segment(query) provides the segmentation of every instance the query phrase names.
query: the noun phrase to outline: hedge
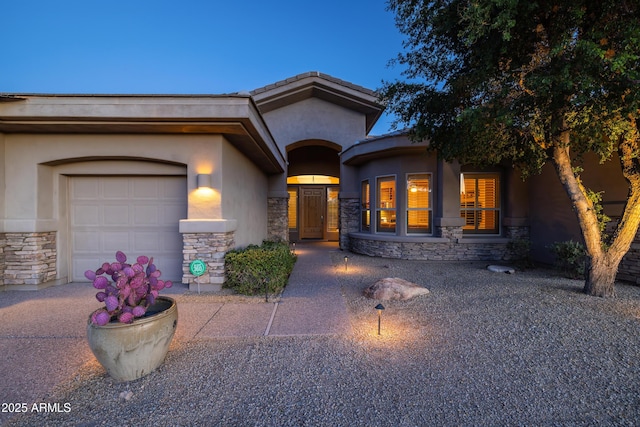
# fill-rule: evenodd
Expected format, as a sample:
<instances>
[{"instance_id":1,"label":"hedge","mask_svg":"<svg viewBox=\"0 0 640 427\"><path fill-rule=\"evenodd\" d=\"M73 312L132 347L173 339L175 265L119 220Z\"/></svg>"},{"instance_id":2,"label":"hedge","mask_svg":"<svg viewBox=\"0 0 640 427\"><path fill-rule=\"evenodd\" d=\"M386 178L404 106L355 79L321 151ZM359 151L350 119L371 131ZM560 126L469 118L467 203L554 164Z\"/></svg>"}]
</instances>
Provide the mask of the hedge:
<instances>
[{"instance_id":1,"label":"hedge","mask_svg":"<svg viewBox=\"0 0 640 427\"><path fill-rule=\"evenodd\" d=\"M284 289L296 260L296 256L292 254L287 243L264 241L262 245L251 245L243 249L229 251L225 256L225 265L226 279L224 287L233 289L240 294L249 295L265 294L265 285L268 285L269 294L278 294Z\"/></svg>"}]
</instances>

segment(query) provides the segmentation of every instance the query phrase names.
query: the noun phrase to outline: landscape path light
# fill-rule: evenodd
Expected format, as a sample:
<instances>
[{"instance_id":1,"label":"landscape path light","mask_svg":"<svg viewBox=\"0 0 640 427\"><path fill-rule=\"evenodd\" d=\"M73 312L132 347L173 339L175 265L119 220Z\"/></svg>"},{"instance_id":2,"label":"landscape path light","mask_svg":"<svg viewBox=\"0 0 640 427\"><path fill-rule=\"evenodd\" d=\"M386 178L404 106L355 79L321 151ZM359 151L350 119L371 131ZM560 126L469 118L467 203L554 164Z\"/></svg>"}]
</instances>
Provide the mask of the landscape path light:
<instances>
[{"instance_id":1,"label":"landscape path light","mask_svg":"<svg viewBox=\"0 0 640 427\"><path fill-rule=\"evenodd\" d=\"M386 308L380 303L374 308L377 310L378 316L378 335L381 335L381 317L382 311Z\"/></svg>"},{"instance_id":2,"label":"landscape path light","mask_svg":"<svg viewBox=\"0 0 640 427\"><path fill-rule=\"evenodd\" d=\"M348 270L348 256L345 256L344 258L345 272L349 271Z\"/></svg>"}]
</instances>

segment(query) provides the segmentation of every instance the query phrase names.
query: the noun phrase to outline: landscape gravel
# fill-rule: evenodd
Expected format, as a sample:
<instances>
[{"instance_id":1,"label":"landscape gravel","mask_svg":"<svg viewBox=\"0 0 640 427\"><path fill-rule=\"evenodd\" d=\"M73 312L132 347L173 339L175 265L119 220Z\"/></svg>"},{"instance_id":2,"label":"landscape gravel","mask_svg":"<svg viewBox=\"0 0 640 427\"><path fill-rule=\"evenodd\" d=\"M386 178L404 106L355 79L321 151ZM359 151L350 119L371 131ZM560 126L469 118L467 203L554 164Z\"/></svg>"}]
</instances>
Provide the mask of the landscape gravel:
<instances>
[{"instance_id":1,"label":"landscape gravel","mask_svg":"<svg viewBox=\"0 0 640 427\"><path fill-rule=\"evenodd\" d=\"M79 426L218 426L486 426L523 425L551 426L640 425L640 287L617 284L617 299L601 299L581 294L582 282L565 278L542 268L508 274L489 272L483 263L422 262L373 258L350 254L348 271L343 271L343 252L332 253L336 274L348 306L352 333L337 335L208 339L174 343L164 365L152 374L131 383L115 383L95 361L87 364L43 401L70 405L71 412L23 414L6 423L10 426L74 425ZM377 335L376 301L363 298L361 290L383 277L399 277L430 288L431 293L408 301L382 301L381 335Z\"/></svg>"}]
</instances>

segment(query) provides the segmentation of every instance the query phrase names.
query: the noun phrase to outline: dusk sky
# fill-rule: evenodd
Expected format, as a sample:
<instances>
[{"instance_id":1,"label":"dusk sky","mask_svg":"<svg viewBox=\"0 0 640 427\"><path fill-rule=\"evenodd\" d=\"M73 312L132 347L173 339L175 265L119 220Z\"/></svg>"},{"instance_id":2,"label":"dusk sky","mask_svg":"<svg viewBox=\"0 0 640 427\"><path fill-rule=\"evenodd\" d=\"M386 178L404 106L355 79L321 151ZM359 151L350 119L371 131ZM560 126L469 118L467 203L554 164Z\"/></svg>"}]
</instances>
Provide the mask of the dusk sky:
<instances>
[{"instance_id":1,"label":"dusk sky","mask_svg":"<svg viewBox=\"0 0 640 427\"><path fill-rule=\"evenodd\" d=\"M386 65L401 51L403 37L395 27L393 14L386 10L386 0L325 0L318 2L283 0L266 1L252 0L219 1L215 0L90 0L3 0L0 36L3 45L0 57L0 93L129 94L221 94L254 89L309 71L318 71L374 90L380 87L383 80L401 79L401 68ZM390 117L382 117L371 134L379 134L389 131Z\"/></svg>"}]
</instances>

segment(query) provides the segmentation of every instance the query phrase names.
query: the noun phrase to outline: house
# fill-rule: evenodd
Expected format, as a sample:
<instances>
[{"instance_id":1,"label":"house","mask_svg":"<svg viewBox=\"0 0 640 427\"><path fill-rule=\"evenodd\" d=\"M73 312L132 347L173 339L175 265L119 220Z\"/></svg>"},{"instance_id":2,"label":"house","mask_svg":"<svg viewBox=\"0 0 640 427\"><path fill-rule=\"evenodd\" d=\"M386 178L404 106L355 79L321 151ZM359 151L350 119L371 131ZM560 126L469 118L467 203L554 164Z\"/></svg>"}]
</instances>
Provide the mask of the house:
<instances>
[{"instance_id":1,"label":"house","mask_svg":"<svg viewBox=\"0 0 640 427\"><path fill-rule=\"evenodd\" d=\"M165 277L206 290L218 290L224 280L224 254L231 249L259 243L265 239L292 241L315 239L335 241L343 248L372 256L452 260L489 260L509 258L509 240L530 237L539 256L544 258L546 239L558 236L554 228L575 235L575 220L565 212L568 204L557 192L562 190L549 172L525 184L511 167L483 169L443 161L425 152L423 144L412 144L402 132L371 138L369 133L384 110L373 91L318 72L308 72L250 92L219 95L73 95L0 94L0 281L6 289L32 289L84 279L83 272L113 258L117 249L131 255L152 255ZM206 274L196 279L189 271L189 263L200 258L209 266ZM618 191L606 199L613 207L625 197ZM620 179L611 182L618 189Z\"/></svg>"}]
</instances>

